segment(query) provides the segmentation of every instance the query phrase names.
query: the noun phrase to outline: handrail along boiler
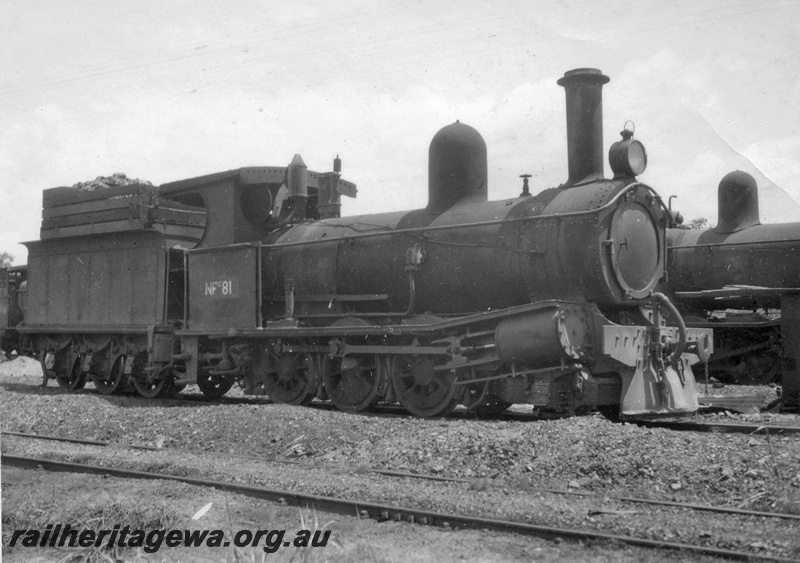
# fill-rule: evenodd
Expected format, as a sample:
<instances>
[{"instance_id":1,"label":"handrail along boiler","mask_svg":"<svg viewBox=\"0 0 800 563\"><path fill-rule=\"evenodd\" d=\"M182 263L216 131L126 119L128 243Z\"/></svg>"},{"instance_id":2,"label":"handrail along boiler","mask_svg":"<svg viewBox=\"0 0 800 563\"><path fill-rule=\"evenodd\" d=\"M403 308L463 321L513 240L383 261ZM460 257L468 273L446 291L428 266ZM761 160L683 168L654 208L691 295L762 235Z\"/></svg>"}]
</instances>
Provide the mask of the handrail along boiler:
<instances>
[{"instance_id":1,"label":"handrail along boiler","mask_svg":"<svg viewBox=\"0 0 800 563\"><path fill-rule=\"evenodd\" d=\"M512 403L528 403L543 411L567 414L598 407L616 409L627 416L692 413L698 406L692 365L707 359L713 348L710 329L688 329L668 299L655 290L666 274L666 229L673 218L656 192L636 179L647 163L644 148L627 130L609 152L614 178L603 177L602 86L610 80L596 69L576 69L557 81L566 91L569 178L561 185L531 196L526 184L519 198L489 202L486 143L475 129L458 122L440 129L429 146L429 205L413 211L339 217L339 194L355 196L355 187L341 179L338 159L331 174L310 173L298 154L286 169L250 168L161 185L159 197L181 209L204 209L202 233L178 252L168 232L149 233L158 285L153 290L160 304L146 332L124 338L111 327L82 336L80 343L57 338L42 325L21 325L33 347L68 384L93 370L97 380L133 381L141 393L152 397L193 382L210 396L223 395L237 380L250 393L265 393L278 402L302 404L314 398L327 399L344 411L363 411L380 402L398 402L418 416L440 416L460 404L475 410L500 410ZM137 240L135 261L148 263Z\"/></svg>"},{"instance_id":2,"label":"handrail along boiler","mask_svg":"<svg viewBox=\"0 0 800 563\"><path fill-rule=\"evenodd\" d=\"M628 134L610 151L616 177L603 179L601 91L608 78L590 68L569 72L559 81L567 95L569 179L562 185L533 196L525 193L511 200L488 201L486 145L475 129L457 122L442 129L432 140L429 153L429 203L420 210L311 221L292 220L254 243L213 248L203 247L187 252L187 314L180 356L190 380L202 372L203 349L219 342L220 365L209 372L222 389L238 376L250 389L262 385L271 398L297 404L323 394L343 410L364 410L379 401L398 401L410 411L421 416L441 415L460 402L472 408L500 408L511 403L531 403L547 411L574 412L583 407L621 405L624 415L692 411L697 407L691 365L711 352L710 331L665 326L664 316L681 321L669 302L652 291L664 275L665 233L670 217L657 194L634 177L644 169L644 148ZM303 169L295 160L287 177L302 177ZM223 296L211 289L216 281L231 289Z\"/></svg>"}]
</instances>

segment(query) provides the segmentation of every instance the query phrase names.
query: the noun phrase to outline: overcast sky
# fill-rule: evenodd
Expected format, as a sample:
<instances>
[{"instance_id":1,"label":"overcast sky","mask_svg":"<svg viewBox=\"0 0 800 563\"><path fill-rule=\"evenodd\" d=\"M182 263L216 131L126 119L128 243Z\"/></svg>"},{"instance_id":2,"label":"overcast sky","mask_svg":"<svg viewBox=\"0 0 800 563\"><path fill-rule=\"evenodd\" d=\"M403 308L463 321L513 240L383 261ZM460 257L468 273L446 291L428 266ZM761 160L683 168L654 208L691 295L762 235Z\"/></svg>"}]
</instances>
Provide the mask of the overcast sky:
<instances>
[{"instance_id":1,"label":"overcast sky","mask_svg":"<svg viewBox=\"0 0 800 563\"><path fill-rule=\"evenodd\" d=\"M343 178L358 184L358 199L344 202L343 215L424 207L427 201L427 146L438 129L458 119L476 128L488 143L490 200L515 197L521 190L520 174L529 173L534 194L567 179L564 91L555 82L565 71L580 67L597 67L612 79L603 89L605 149L617 139L625 121L631 120L648 153L649 167L640 178L664 196L677 195L676 205L687 218L704 217L716 223L718 182L725 173L739 168L757 176L762 222L800 221L800 2L795 0L477 1L311 1L103 0L4 0L0 14L0 247L24 264L27 252L17 242L39 239L42 190L120 172L158 184L244 166L284 166L299 152L311 170L328 171L337 153L343 160Z\"/></svg>"}]
</instances>

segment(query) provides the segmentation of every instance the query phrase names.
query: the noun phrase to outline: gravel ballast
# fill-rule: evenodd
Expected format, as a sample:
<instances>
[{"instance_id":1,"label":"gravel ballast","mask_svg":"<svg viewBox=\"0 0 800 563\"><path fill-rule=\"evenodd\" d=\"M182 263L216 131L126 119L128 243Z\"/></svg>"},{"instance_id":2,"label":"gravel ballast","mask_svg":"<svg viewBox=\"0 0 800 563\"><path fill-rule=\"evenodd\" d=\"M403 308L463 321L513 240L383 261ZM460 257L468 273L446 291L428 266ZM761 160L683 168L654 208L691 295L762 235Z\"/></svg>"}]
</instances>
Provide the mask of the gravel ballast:
<instances>
[{"instance_id":1,"label":"gravel ballast","mask_svg":"<svg viewBox=\"0 0 800 563\"><path fill-rule=\"evenodd\" d=\"M353 415L332 410L269 404L218 404L144 400L137 397L105 397L89 391L70 395L52 384L43 390L35 377L11 377L0 370L2 430L84 438L112 442L117 448L100 448L3 437L3 453L79 461L91 460L113 467L165 470L169 472L369 501L380 501L440 511L451 511L567 527L588 527L607 532L800 558L800 521L721 515L619 502L608 497L639 497L800 514L800 437L680 432L609 421L595 414L565 419L518 421L462 418L428 419L399 416ZM384 477L363 469L378 468L462 478L467 482L449 483ZM144 452L122 447L126 444L147 444L162 447L159 452ZM771 415L737 415L730 413L717 416L734 419L767 420ZM589 495L555 495L543 489L560 489ZM271 462L275 458L302 461L298 466ZM186 449L206 451L213 455L186 453Z\"/></svg>"}]
</instances>

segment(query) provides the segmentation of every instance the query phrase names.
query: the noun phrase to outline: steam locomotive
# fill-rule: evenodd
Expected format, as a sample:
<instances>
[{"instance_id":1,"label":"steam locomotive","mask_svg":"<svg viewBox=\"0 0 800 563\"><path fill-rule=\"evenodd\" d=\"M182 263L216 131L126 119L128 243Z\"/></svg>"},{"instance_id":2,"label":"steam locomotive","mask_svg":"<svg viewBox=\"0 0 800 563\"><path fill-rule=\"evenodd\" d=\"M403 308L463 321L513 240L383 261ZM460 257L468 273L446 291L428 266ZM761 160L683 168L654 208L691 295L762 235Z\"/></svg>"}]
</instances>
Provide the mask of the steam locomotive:
<instances>
[{"instance_id":1,"label":"steam locomotive","mask_svg":"<svg viewBox=\"0 0 800 563\"><path fill-rule=\"evenodd\" d=\"M329 400L343 411L364 411L379 402L398 403L417 416L441 416L460 404L475 410L501 410L513 403L527 403L542 411L567 415L594 408L618 410L624 417L689 413L698 407L693 367L713 352L711 329L687 327L669 299L655 288L666 277L666 230L674 218L656 191L636 179L646 167L645 147L626 130L608 152L614 178L603 178L602 86L610 80L596 69L576 69L557 80L566 92L569 178L561 185L532 196L525 177L520 197L489 202L486 143L475 129L457 121L434 135L429 151L429 201L424 209L340 218L340 196L356 196L356 186L342 179L338 157L331 173L310 172L298 154L287 167L251 167L151 187L138 185L98 193L59 188L44 191L42 240L29 243L24 321L17 326L24 352L38 356L45 372L65 388L78 389L90 378L101 393L117 393L132 385L141 396L157 397L194 383L209 397L223 396L237 381L249 393L262 393L280 403L303 404L315 398Z\"/></svg>"},{"instance_id":2,"label":"steam locomotive","mask_svg":"<svg viewBox=\"0 0 800 563\"><path fill-rule=\"evenodd\" d=\"M742 171L734 171L723 177L718 188L718 225L708 229L668 229L667 234L669 285L665 290L675 299L686 318L687 326L714 328L715 350L709 362L709 371L720 379L752 383L768 383L783 377L785 399L800 392L800 373L797 368L800 357L800 262L796 259L800 248L800 223L761 224L759 216L758 189L754 177Z\"/></svg>"}]
</instances>

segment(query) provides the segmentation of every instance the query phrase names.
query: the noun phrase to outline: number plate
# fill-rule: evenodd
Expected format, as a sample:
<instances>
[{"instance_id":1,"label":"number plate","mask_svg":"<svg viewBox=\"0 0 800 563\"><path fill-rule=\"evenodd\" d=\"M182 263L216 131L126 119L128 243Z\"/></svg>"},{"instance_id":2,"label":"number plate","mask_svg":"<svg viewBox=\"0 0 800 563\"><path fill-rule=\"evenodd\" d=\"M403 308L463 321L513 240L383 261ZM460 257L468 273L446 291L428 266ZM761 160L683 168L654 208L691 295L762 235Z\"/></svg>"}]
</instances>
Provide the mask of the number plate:
<instances>
[{"instance_id":1,"label":"number plate","mask_svg":"<svg viewBox=\"0 0 800 563\"><path fill-rule=\"evenodd\" d=\"M235 298L239 296L239 280L235 277L230 277L228 278L204 282L201 287L203 298L216 299Z\"/></svg>"}]
</instances>

